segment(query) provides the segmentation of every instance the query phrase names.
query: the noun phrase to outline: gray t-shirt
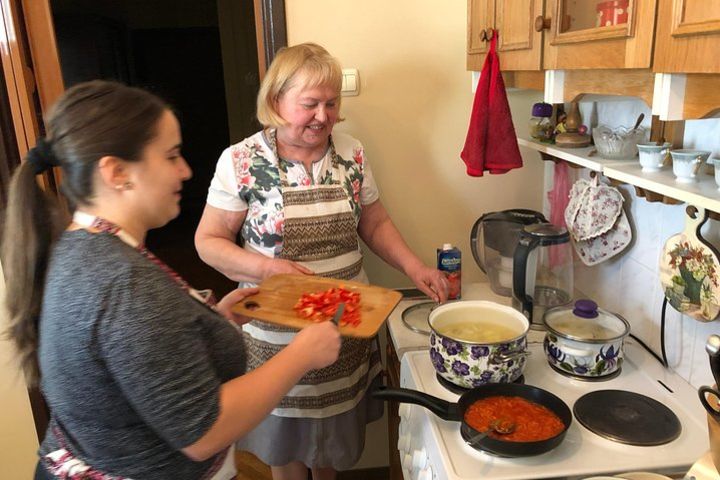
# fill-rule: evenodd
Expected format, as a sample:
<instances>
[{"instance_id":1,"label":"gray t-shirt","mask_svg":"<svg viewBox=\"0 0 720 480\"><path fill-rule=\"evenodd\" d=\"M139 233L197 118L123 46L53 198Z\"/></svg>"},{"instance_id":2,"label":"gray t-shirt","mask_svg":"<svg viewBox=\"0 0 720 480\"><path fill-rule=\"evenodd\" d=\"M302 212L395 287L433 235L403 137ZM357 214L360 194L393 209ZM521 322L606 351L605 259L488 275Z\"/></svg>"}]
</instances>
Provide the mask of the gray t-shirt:
<instances>
[{"instance_id":1,"label":"gray t-shirt","mask_svg":"<svg viewBox=\"0 0 720 480\"><path fill-rule=\"evenodd\" d=\"M40 346L41 387L51 411L50 426L40 450L41 456L62 446L54 431L58 430L66 448L93 467L110 474L139 480L200 479L215 461L193 462L178 450L195 442L209 430L219 414L219 389L222 383L245 373L245 353L240 335L228 321L194 299L156 265L117 237L80 230L64 233L54 248L49 266L40 321Z\"/></svg>"}]
</instances>

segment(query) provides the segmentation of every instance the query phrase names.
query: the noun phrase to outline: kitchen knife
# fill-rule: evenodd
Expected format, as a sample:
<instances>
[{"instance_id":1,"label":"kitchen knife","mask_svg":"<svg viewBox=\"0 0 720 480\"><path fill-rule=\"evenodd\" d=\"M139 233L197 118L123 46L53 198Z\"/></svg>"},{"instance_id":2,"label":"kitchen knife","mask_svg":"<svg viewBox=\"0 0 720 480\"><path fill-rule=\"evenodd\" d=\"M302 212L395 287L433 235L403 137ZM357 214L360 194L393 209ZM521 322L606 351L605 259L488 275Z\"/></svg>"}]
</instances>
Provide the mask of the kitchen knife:
<instances>
[{"instance_id":1,"label":"kitchen knife","mask_svg":"<svg viewBox=\"0 0 720 480\"><path fill-rule=\"evenodd\" d=\"M339 325L339 321L342 316L343 313L345 308L345 303L341 302L338 306L336 311L332 319L332 322L337 326Z\"/></svg>"},{"instance_id":2,"label":"kitchen knife","mask_svg":"<svg viewBox=\"0 0 720 480\"><path fill-rule=\"evenodd\" d=\"M706 350L709 356L710 368L717 388L720 388L720 336L711 334L707 341Z\"/></svg>"}]
</instances>

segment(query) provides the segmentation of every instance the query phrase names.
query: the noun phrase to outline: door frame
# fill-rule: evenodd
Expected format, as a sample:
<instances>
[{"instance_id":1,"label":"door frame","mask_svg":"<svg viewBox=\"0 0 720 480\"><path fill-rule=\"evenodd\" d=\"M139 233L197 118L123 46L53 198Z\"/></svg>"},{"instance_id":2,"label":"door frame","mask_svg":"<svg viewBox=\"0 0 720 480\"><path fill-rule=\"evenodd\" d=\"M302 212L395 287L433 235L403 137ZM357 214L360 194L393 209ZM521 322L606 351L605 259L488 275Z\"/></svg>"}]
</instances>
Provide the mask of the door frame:
<instances>
[{"instance_id":1,"label":"door frame","mask_svg":"<svg viewBox=\"0 0 720 480\"><path fill-rule=\"evenodd\" d=\"M65 90L54 29L50 0L0 0L0 61L3 67L2 72L8 93L19 156L23 158L45 130L42 117ZM253 0L255 19L259 74L262 79L277 50L287 45L285 18L285 0ZM42 442L49 420L49 411L38 389L29 389L29 396L38 439ZM60 170L55 168L53 173L48 172L39 177L40 184L47 191L57 192L57 186L60 182Z\"/></svg>"}]
</instances>

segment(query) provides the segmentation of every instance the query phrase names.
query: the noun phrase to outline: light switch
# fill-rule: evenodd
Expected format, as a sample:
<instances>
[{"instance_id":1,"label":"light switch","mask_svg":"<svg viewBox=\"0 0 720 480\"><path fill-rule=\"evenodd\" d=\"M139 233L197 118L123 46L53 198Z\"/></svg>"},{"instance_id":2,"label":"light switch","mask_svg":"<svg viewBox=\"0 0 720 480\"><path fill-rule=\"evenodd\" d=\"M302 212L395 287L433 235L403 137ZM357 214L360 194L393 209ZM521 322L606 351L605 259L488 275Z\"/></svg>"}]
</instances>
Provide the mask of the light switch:
<instances>
[{"instance_id":1,"label":"light switch","mask_svg":"<svg viewBox=\"0 0 720 480\"><path fill-rule=\"evenodd\" d=\"M343 77L342 82L342 88L341 92L342 96L355 96L359 95L359 88L360 84L359 77L357 69L343 69L342 72Z\"/></svg>"}]
</instances>

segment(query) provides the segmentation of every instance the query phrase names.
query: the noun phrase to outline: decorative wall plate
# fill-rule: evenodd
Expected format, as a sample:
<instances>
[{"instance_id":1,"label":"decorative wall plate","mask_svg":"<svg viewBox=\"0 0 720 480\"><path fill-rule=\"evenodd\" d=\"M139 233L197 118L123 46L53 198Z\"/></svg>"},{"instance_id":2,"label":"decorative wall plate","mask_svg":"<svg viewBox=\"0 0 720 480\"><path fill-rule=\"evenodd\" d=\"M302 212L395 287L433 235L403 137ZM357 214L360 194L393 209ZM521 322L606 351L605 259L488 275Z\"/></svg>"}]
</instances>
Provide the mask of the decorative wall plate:
<instances>
[{"instance_id":1,"label":"decorative wall plate","mask_svg":"<svg viewBox=\"0 0 720 480\"><path fill-rule=\"evenodd\" d=\"M700 229L708 218L708 212L703 208L688 206L684 231L670 237L665 244L660 259L660 278L664 293L669 302L675 309L684 314L703 322L715 320L720 312L720 263L717 250L701 236Z\"/></svg>"}]
</instances>

